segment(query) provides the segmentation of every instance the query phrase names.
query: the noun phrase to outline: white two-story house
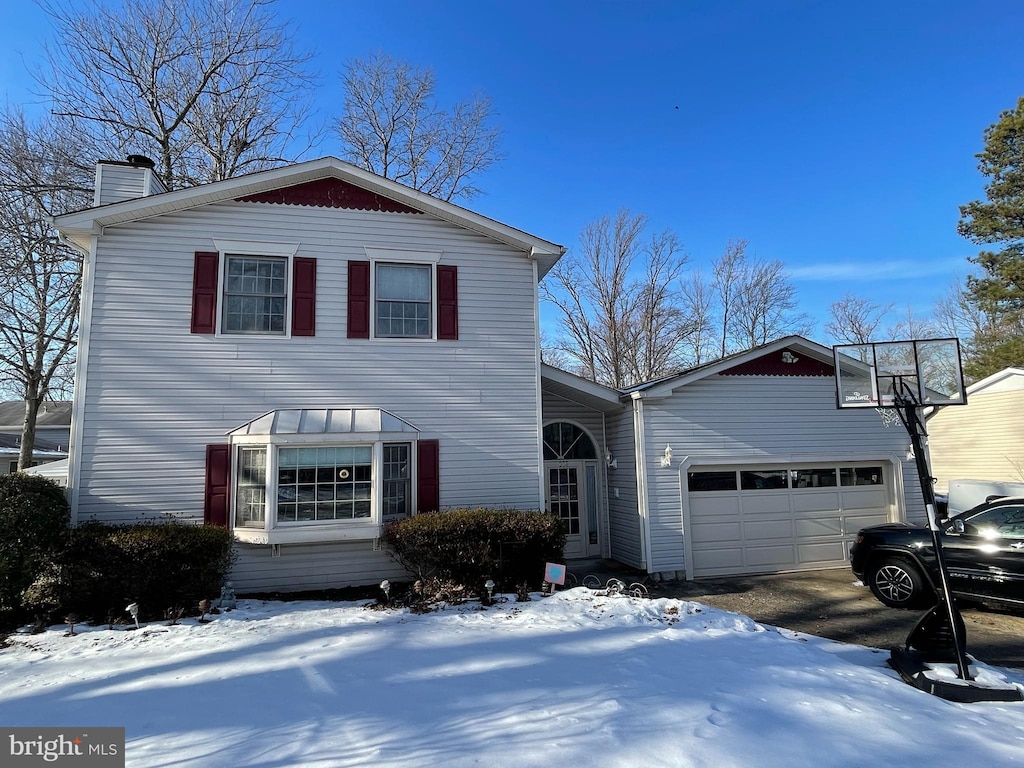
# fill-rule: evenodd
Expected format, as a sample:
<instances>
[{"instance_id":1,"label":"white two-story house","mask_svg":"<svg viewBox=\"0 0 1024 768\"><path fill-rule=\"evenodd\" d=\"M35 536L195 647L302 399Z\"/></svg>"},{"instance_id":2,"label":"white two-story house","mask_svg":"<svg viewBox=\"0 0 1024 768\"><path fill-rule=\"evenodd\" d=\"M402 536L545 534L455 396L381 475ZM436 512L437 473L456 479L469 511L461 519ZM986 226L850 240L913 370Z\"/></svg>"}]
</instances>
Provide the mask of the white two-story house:
<instances>
[{"instance_id":1,"label":"white two-story house","mask_svg":"<svg viewBox=\"0 0 1024 768\"><path fill-rule=\"evenodd\" d=\"M166 192L145 157L126 161L99 163L94 207L55 218L60 235L85 254L81 329L67 478L73 519L122 523L170 518L229 526L238 556L232 577L239 591L291 591L362 584L406 575L380 546L384 523L416 512L480 506L552 511L567 531L566 559L608 557L653 574L691 577L842 567L859 525L923 516L905 431L885 428L875 412L837 412L831 350L796 336L620 392L541 364L537 283L565 251L560 246L328 157L188 189Z\"/></svg>"}]
</instances>

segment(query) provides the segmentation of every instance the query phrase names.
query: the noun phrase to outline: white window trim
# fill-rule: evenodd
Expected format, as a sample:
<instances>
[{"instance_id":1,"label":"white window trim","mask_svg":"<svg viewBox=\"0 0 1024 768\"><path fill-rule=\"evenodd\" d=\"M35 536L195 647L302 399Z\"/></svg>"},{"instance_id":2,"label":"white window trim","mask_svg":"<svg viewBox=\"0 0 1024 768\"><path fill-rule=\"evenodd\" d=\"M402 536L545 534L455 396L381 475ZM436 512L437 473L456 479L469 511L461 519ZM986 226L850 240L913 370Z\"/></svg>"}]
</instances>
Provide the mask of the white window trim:
<instances>
[{"instance_id":1,"label":"white window trim","mask_svg":"<svg viewBox=\"0 0 1024 768\"><path fill-rule=\"evenodd\" d=\"M230 518L234 538L241 542L259 545L291 543L323 543L336 541L376 539L380 537L385 523L400 518L394 517L385 521L382 513L383 447L384 443L405 443L410 445L410 515L415 514L417 507L417 439L408 433L354 433L350 434L332 434L327 441L324 434L294 435L261 435L239 436L232 439L232 460ZM372 445L371 480L371 513L369 518L310 521L293 521L279 522L277 518L277 488L278 448L285 447L313 446L324 447L355 445ZM266 508L263 528L236 526L238 448L261 446L267 447L266 479Z\"/></svg>"},{"instance_id":2,"label":"white window trim","mask_svg":"<svg viewBox=\"0 0 1024 768\"><path fill-rule=\"evenodd\" d=\"M292 318L294 258L300 246L300 242L266 242L214 239L214 244L219 253L217 306L216 317L216 337L227 339L290 339L292 334ZM263 333L243 333L225 332L222 328L227 272L227 264L228 256L271 257L280 257L286 259L285 276L286 280L285 307L285 330L283 334Z\"/></svg>"},{"instance_id":3,"label":"white window trim","mask_svg":"<svg viewBox=\"0 0 1024 768\"><path fill-rule=\"evenodd\" d=\"M382 342L417 343L436 342L438 338L438 307L437 266L443 254L443 251L433 251L394 249L388 249L364 246L364 250L370 262L370 339ZM377 303L376 274L378 264L394 263L412 266L430 266L430 335L424 337L378 336L376 330Z\"/></svg>"}]
</instances>

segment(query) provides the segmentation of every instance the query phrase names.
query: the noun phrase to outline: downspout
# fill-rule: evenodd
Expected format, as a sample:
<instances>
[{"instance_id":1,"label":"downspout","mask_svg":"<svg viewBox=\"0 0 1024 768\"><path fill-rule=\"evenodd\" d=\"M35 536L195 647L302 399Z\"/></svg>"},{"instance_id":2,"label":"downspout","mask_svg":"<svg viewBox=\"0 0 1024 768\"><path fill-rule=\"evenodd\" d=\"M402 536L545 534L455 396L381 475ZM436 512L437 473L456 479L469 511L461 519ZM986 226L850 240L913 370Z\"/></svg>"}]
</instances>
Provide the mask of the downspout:
<instances>
[{"instance_id":1,"label":"downspout","mask_svg":"<svg viewBox=\"0 0 1024 768\"><path fill-rule=\"evenodd\" d=\"M640 519L640 541L642 561L640 566L644 571L648 571L651 561L649 521L648 508L648 490L647 467L645 456L645 436L642 392L633 392L631 396L633 404L635 456L637 483L638 512Z\"/></svg>"},{"instance_id":2,"label":"downspout","mask_svg":"<svg viewBox=\"0 0 1024 768\"><path fill-rule=\"evenodd\" d=\"M539 268L536 252L532 250L527 254L532 264L533 284L534 330L536 415L537 427L538 509L543 511L545 507L546 490L545 485L543 449L543 406L541 378L541 349L539 295Z\"/></svg>"},{"instance_id":3,"label":"downspout","mask_svg":"<svg viewBox=\"0 0 1024 768\"><path fill-rule=\"evenodd\" d=\"M79 311L79 336L76 355L73 389L73 406L68 451L67 495L70 509L70 524L76 526L79 520L79 490L81 486L81 462L84 422L84 407L87 383L87 362L91 332L91 320L95 280L95 264L99 234L92 234L88 251L59 232L59 240L83 255L82 282Z\"/></svg>"}]
</instances>

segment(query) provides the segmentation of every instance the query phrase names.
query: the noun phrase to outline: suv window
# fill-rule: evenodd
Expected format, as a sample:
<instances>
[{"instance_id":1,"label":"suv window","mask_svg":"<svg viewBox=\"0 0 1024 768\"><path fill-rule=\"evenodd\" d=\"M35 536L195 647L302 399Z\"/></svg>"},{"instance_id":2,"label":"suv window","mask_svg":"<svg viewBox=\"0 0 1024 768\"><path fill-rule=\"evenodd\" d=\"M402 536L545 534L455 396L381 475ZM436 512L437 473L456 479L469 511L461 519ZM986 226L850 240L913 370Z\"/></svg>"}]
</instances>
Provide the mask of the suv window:
<instances>
[{"instance_id":1,"label":"suv window","mask_svg":"<svg viewBox=\"0 0 1024 768\"><path fill-rule=\"evenodd\" d=\"M990 538L1007 538L1024 539L1024 505L1011 506L1009 505L986 510L965 520L965 531L970 534Z\"/></svg>"}]
</instances>

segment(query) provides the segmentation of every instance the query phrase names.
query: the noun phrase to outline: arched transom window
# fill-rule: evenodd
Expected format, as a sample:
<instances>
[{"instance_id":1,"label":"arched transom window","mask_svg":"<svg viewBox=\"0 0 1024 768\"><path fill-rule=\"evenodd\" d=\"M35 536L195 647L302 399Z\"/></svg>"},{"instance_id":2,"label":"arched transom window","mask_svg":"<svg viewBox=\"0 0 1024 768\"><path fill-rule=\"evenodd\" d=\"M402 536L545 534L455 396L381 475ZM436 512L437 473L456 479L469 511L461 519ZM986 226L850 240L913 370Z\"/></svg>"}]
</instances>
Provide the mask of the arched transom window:
<instances>
[{"instance_id":1,"label":"arched transom window","mask_svg":"<svg viewBox=\"0 0 1024 768\"><path fill-rule=\"evenodd\" d=\"M565 422L558 422L547 425L543 430L544 460L584 460L597 458L595 446L587 434L579 427L573 424Z\"/></svg>"}]
</instances>

